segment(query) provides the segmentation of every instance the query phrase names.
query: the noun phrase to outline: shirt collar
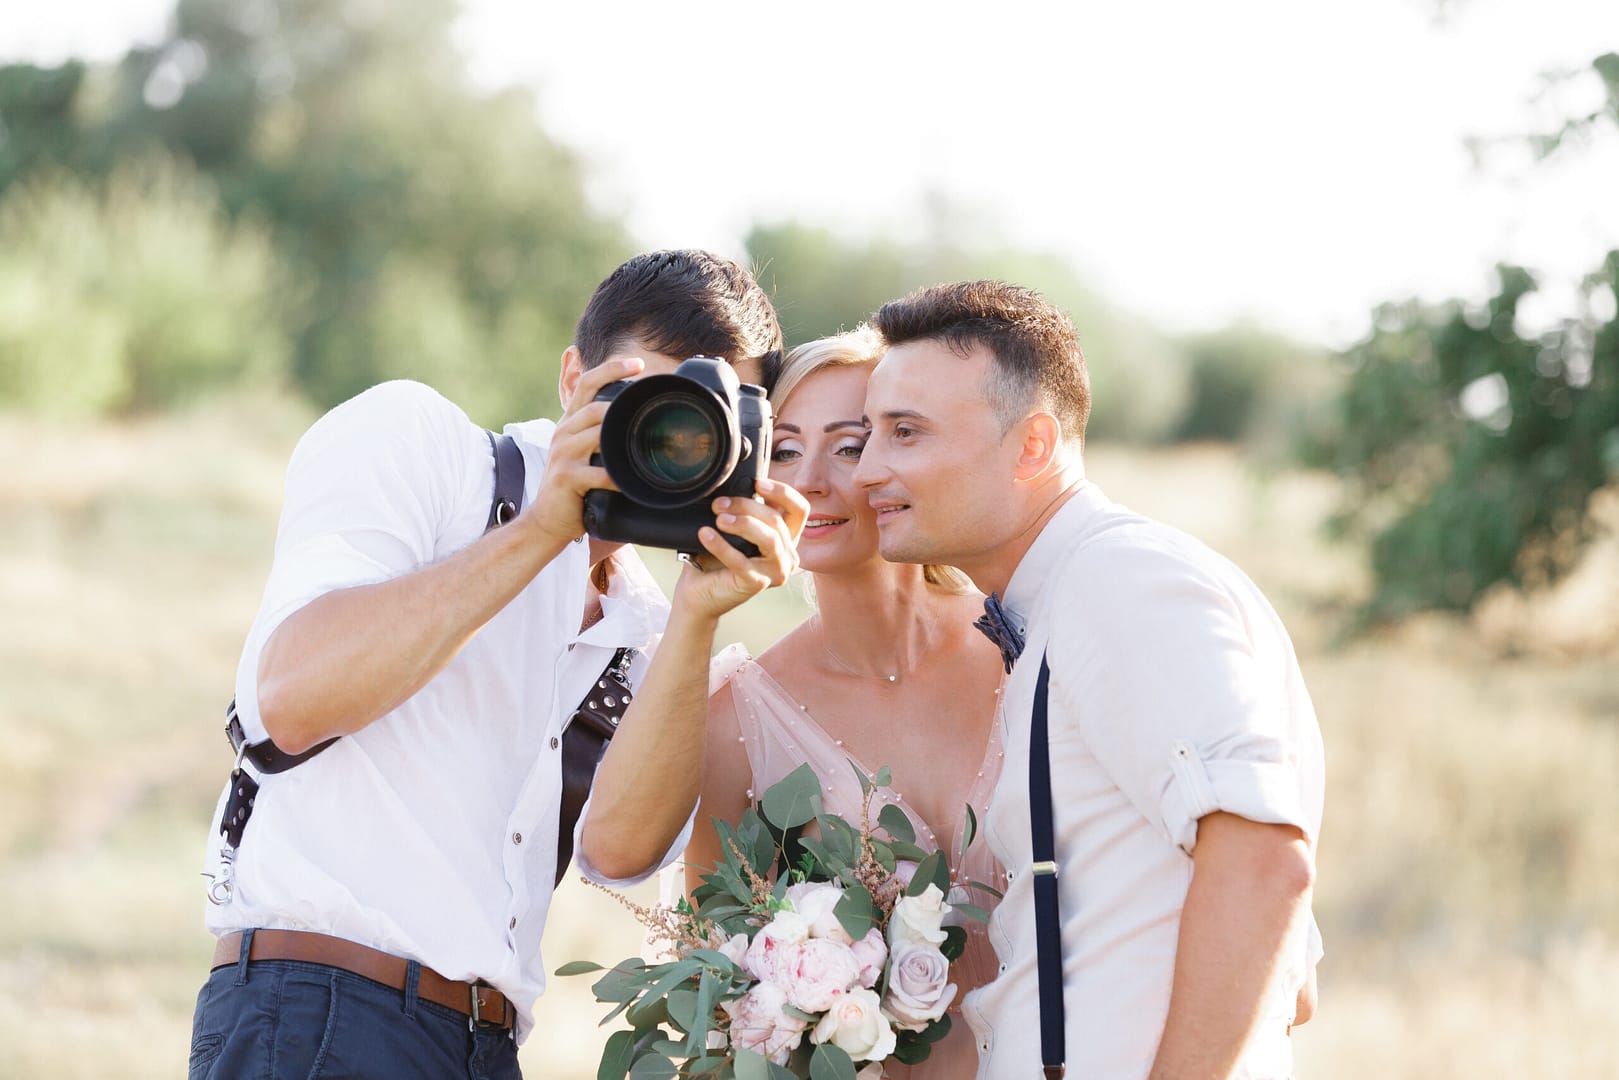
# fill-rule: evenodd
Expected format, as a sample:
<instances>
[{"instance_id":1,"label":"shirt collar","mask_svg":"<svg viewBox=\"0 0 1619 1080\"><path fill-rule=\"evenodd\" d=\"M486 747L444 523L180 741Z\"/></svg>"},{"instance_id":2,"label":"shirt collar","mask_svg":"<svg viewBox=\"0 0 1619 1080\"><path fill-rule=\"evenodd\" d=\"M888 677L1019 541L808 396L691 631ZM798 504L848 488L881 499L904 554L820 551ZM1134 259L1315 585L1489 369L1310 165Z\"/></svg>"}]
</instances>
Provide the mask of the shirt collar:
<instances>
[{"instance_id":1,"label":"shirt collar","mask_svg":"<svg viewBox=\"0 0 1619 1080\"><path fill-rule=\"evenodd\" d=\"M1076 539L1088 519L1110 502L1095 484L1086 481L1057 511L1041 530L1015 569L1002 598L1003 610L1020 633L1026 633L1028 621L1056 569L1074 549Z\"/></svg>"},{"instance_id":2,"label":"shirt collar","mask_svg":"<svg viewBox=\"0 0 1619 1080\"><path fill-rule=\"evenodd\" d=\"M613 555L614 566L607 593L601 597L602 618L575 639L582 644L644 648L661 632L668 618L669 602L633 547L626 545Z\"/></svg>"}]
</instances>

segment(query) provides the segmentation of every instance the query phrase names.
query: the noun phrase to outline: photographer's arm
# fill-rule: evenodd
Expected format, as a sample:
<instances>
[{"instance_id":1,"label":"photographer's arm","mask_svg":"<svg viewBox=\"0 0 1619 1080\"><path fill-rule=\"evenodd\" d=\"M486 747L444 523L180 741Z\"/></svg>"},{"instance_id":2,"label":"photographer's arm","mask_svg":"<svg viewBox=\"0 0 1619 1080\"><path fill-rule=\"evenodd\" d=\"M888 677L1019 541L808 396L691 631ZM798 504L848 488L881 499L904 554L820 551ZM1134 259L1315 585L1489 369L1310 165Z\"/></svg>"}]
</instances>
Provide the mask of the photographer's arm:
<instances>
[{"instance_id":1,"label":"photographer's arm","mask_svg":"<svg viewBox=\"0 0 1619 1080\"><path fill-rule=\"evenodd\" d=\"M407 700L439 673L480 627L508 603L574 538L583 534L582 501L587 490L613 486L603 469L589 464L606 404L593 401L602 384L639 372L642 362L633 359L607 362L581 377L568 410L554 432L546 472L536 501L508 525L492 531L445 560L378 583L337 590L316 598L287 618L268 638L257 663L258 714L269 736L283 752L298 753L326 739L356 732Z\"/></svg>"},{"instance_id":2,"label":"photographer's arm","mask_svg":"<svg viewBox=\"0 0 1619 1080\"><path fill-rule=\"evenodd\" d=\"M796 565L795 544L809 510L801 495L788 486L762 478L757 485L764 502L745 499L715 500L719 528L755 543L761 554L750 560L710 527L701 530L698 538L709 555L707 570L687 564L676 587L669 623L640 688L598 768L579 839L583 861L609 880L635 878L657 865L684 828L703 787L708 665L719 617L768 587L782 584Z\"/></svg>"}]
</instances>

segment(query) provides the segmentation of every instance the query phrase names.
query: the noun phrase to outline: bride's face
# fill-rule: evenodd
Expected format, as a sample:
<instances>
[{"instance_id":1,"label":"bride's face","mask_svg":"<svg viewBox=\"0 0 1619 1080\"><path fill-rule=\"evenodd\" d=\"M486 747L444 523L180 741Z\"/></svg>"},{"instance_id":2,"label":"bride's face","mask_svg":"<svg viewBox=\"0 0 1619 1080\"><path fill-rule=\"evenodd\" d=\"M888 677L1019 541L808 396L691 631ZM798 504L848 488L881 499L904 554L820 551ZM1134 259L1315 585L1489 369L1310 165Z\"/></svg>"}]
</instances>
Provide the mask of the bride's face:
<instances>
[{"instance_id":1,"label":"bride's face","mask_svg":"<svg viewBox=\"0 0 1619 1080\"><path fill-rule=\"evenodd\" d=\"M862 419L870 366L856 365L822 368L801 381L775 415L769 476L795 487L809 502L810 512L797 547L802 566L812 572L823 572L866 562L879 557L875 513L852 479L869 432Z\"/></svg>"}]
</instances>

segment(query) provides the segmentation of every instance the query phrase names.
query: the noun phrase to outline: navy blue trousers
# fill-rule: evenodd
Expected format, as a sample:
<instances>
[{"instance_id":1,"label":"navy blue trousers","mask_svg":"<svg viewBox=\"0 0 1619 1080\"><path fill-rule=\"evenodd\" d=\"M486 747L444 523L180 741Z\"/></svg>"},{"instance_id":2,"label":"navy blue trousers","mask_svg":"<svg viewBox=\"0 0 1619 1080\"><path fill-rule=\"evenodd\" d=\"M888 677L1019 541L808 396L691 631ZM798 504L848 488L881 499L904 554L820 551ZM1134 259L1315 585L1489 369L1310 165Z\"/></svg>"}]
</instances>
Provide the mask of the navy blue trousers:
<instances>
[{"instance_id":1,"label":"navy blue trousers","mask_svg":"<svg viewBox=\"0 0 1619 1080\"><path fill-rule=\"evenodd\" d=\"M197 997L188 1080L313 1080L320 1077L367 1080L521 1080L515 1043L508 1031L484 1024L470 1032L468 1017L415 996L417 965L412 965L405 992L336 968L296 961L261 960L248 963L245 942L241 962L213 971Z\"/></svg>"}]
</instances>

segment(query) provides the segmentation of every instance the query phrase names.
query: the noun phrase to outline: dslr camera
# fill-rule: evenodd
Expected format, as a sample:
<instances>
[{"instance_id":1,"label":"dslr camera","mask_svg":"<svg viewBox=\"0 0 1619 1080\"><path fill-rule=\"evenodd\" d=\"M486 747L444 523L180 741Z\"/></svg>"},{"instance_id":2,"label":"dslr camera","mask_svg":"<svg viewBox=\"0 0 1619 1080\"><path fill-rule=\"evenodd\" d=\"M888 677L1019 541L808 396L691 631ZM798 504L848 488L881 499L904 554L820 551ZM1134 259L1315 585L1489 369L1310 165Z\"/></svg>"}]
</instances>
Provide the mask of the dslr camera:
<instances>
[{"instance_id":1,"label":"dslr camera","mask_svg":"<svg viewBox=\"0 0 1619 1080\"><path fill-rule=\"evenodd\" d=\"M595 398L611 402L602 421L600 450L590 461L604 467L620 491L592 490L583 500L586 531L598 539L672 549L693 554L704 552L696 536L700 527L716 525L710 502L720 496L754 498L756 481L766 475L770 454L771 410L763 387L741 382L729 363L700 355L683 361L673 372L608 383ZM758 548L741 538L722 533L732 545L753 558Z\"/></svg>"}]
</instances>

